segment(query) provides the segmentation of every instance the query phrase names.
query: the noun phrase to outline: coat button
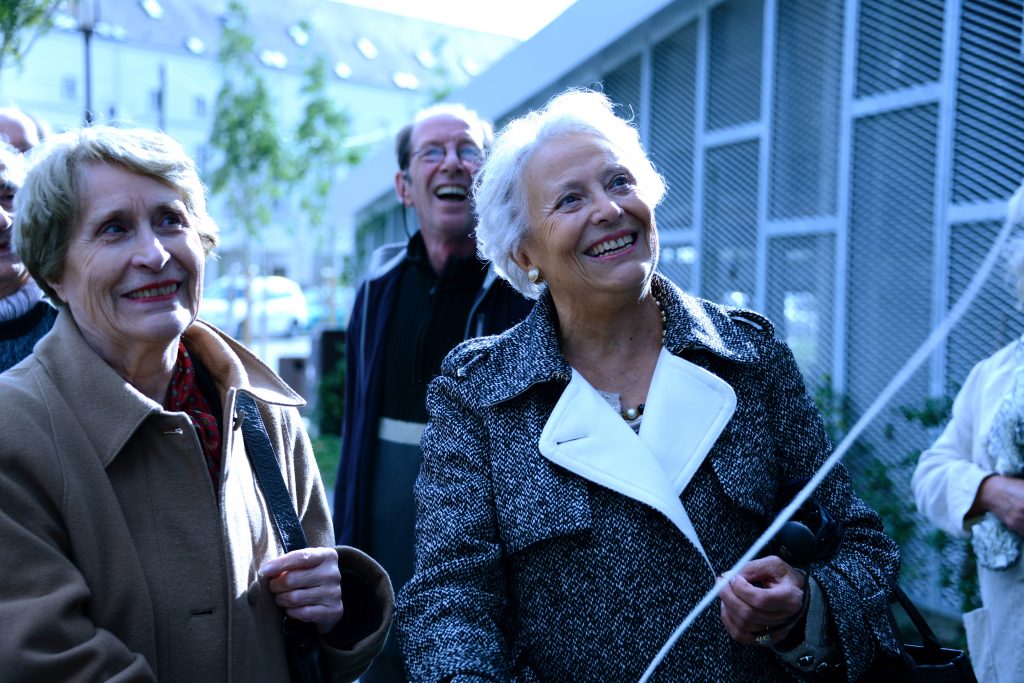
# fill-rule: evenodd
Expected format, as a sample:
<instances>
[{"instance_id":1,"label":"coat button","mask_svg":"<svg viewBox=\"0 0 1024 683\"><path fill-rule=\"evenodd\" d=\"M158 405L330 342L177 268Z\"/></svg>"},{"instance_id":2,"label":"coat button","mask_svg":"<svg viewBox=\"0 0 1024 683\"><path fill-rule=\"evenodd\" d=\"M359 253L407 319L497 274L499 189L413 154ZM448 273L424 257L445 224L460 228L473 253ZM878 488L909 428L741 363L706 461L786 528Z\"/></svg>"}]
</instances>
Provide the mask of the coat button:
<instances>
[{"instance_id":1,"label":"coat button","mask_svg":"<svg viewBox=\"0 0 1024 683\"><path fill-rule=\"evenodd\" d=\"M811 655L805 655L797 659L797 665L802 669L806 670L810 670L813 666L815 662L815 658Z\"/></svg>"},{"instance_id":2,"label":"coat button","mask_svg":"<svg viewBox=\"0 0 1024 683\"><path fill-rule=\"evenodd\" d=\"M259 600L259 597L261 592L260 583L258 579L251 582L248 588L246 597L249 604L255 606Z\"/></svg>"}]
</instances>

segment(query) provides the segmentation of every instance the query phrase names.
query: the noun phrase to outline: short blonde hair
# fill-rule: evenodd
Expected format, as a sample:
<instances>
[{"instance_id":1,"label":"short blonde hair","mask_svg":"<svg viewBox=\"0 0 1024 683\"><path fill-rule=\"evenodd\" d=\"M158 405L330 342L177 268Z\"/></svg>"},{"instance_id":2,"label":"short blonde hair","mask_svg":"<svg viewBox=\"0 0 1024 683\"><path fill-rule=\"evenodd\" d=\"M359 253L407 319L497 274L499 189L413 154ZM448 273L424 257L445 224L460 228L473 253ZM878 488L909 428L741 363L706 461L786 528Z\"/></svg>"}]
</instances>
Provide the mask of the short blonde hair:
<instances>
[{"instance_id":1,"label":"short blonde hair","mask_svg":"<svg viewBox=\"0 0 1024 683\"><path fill-rule=\"evenodd\" d=\"M540 286L531 282L513 259L529 229L525 181L526 166L535 151L549 141L581 133L594 135L612 144L622 152L624 162L636 179L637 192L653 209L663 198L666 188L664 180L654 167L643 148L637 130L630 121L615 115L611 101L604 94L591 90L571 89L552 98L543 108L511 121L499 132L474 181L474 198L478 221L476 232L478 251L481 257L492 262L496 271L524 296L537 299L542 291Z\"/></svg>"},{"instance_id":2,"label":"short blonde hair","mask_svg":"<svg viewBox=\"0 0 1024 683\"><path fill-rule=\"evenodd\" d=\"M69 131L49 138L30 155L28 171L24 183L15 196L15 242L19 257L53 303L61 302L48 283L61 281L71 233L78 223L87 198L82 196L82 178L89 164L112 164L153 179L179 192L199 234L206 255L218 244L218 227L207 213L205 190L195 165L179 143L164 133L138 128L95 125Z\"/></svg>"}]
</instances>

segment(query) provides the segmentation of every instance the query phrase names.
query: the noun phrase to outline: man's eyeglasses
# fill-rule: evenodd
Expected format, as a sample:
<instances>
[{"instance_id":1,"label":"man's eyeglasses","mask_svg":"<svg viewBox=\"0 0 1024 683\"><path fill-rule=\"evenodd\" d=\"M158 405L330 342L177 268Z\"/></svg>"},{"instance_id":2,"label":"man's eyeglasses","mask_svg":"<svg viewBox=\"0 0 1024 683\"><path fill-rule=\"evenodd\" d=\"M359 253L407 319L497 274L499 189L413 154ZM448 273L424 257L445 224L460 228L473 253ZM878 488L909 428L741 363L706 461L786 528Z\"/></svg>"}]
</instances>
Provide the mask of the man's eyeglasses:
<instances>
[{"instance_id":1,"label":"man's eyeglasses","mask_svg":"<svg viewBox=\"0 0 1024 683\"><path fill-rule=\"evenodd\" d=\"M439 163L445 158L448 148L440 145L427 145L413 153L413 158L421 162L431 164ZM481 149L474 144L461 144L455 150L460 161L466 163L477 164L481 162L483 157L483 153Z\"/></svg>"}]
</instances>

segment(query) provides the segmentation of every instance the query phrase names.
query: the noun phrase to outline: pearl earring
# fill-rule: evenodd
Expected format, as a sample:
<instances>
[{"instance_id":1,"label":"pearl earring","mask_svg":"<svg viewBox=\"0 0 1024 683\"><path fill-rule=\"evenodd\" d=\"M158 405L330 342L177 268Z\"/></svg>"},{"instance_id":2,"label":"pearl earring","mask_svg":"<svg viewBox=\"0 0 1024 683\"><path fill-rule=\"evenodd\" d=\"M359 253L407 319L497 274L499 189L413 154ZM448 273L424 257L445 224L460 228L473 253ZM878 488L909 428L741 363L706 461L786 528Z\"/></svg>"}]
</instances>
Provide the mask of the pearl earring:
<instances>
[{"instance_id":1,"label":"pearl earring","mask_svg":"<svg viewBox=\"0 0 1024 683\"><path fill-rule=\"evenodd\" d=\"M536 267L532 267L527 271L527 275L530 282L535 284L540 281L541 278L539 269Z\"/></svg>"}]
</instances>

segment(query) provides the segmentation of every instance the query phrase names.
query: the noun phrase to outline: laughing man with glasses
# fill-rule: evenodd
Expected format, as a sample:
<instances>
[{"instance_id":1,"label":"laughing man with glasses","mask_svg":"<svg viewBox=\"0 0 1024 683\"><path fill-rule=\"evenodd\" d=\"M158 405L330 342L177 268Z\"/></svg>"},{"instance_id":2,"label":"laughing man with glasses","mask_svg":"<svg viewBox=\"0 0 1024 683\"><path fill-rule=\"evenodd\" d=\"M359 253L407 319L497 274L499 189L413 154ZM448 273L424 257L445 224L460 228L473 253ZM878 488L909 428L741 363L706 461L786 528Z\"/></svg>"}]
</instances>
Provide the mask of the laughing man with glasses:
<instances>
[{"instance_id":1,"label":"laughing man with glasses","mask_svg":"<svg viewBox=\"0 0 1024 683\"><path fill-rule=\"evenodd\" d=\"M383 246L372 255L367 277L358 292L348 328L344 426L334 510L337 540L370 552L388 571L396 591L412 576L414 551L414 509L413 484L420 466L420 436L427 420L426 389L448 351L464 339L501 332L526 316L532 305L477 257L471 185L493 135L492 126L462 105L442 104L423 110L397 134L395 188L405 222L413 214L418 228L405 243ZM392 642L361 680L365 683L405 681L398 645Z\"/></svg>"}]
</instances>

